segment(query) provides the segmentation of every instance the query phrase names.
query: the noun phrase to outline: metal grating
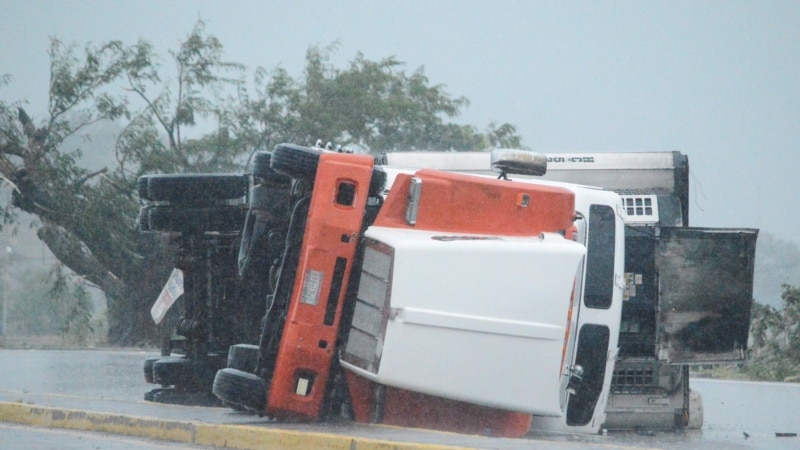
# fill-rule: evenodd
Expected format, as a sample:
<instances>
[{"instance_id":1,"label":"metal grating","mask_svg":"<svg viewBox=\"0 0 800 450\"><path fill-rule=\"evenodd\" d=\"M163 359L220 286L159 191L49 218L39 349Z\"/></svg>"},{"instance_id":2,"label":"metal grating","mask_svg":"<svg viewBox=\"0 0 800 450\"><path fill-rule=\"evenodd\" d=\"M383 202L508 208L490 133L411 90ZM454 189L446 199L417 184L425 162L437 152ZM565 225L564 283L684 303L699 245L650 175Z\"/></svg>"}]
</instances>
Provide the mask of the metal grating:
<instances>
[{"instance_id":1,"label":"metal grating","mask_svg":"<svg viewBox=\"0 0 800 450\"><path fill-rule=\"evenodd\" d=\"M355 307L348 339L342 360L373 373L377 373L381 358L383 341L388 315L392 261L391 251L385 250L376 250L381 246L366 246L358 291L355 301Z\"/></svg>"},{"instance_id":2,"label":"metal grating","mask_svg":"<svg viewBox=\"0 0 800 450\"><path fill-rule=\"evenodd\" d=\"M612 380L613 385L629 387L640 387L653 385L654 379L654 372L653 367L633 367L631 368L619 368L615 370Z\"/></svg>"}]
</instances>

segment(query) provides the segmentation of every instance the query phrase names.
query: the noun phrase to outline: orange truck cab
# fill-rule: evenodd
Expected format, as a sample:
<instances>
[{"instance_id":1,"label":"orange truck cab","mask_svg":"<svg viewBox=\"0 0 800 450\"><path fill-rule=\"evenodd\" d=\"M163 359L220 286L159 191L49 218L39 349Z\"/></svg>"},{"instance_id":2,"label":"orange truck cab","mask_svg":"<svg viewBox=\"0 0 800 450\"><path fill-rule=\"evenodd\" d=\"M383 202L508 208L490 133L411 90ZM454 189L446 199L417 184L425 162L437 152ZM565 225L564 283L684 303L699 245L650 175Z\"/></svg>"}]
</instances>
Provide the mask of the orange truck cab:
<instances>
[{"instance_id":1,"label":"orange truck cab","mask_svg":"<svg viewBox=\"0 0 800 450\"><path fill-rule=\"evenodd\" d=\"M276 283L268 301L259 343L232 346L228 366L216 374L213 391L226 405L278 418L322 420L331 409L348 409L357 421L516 437L529 432L533 415L556 418L571 414L592 419L603 413L614 360L606 357L616 351L622 293L623 224L619 216L620 197L610 192L561 183L521 182L433 170L397 170L374 166L370 156L336 153L284 143L272 153L272 168L295 178L290 225ZM543 171L526 151L495 162L500 172ZM244 365L231 356L243 352L257 355ZM595 298L597 312L582 308L583 298ZM587 275L587 268L602 268L596 275ZM581 383L585 371L595 380ZM383 190L388 176L391 189Z\"/></svg>"},{"instance_id":2,"label":"orange truck cab","mask_svg":"<svg viewBox=\"0 0 800 450\"><path fill-rule=\"evenodd\" d=\"M272 156L272 166L295 178L291 200L291 217L284 250L273 294L269 296L254 367L229 367L218 372L214 382L213 392L227 404L252 410L269 416L300 419L313 419L320 415L329 388L331 365L335 358L340 324L347 287L358 245L373 176L373 159L369 156L324 152L314 149L286 144L278 147Z\"/></svg>"}]
</instances>

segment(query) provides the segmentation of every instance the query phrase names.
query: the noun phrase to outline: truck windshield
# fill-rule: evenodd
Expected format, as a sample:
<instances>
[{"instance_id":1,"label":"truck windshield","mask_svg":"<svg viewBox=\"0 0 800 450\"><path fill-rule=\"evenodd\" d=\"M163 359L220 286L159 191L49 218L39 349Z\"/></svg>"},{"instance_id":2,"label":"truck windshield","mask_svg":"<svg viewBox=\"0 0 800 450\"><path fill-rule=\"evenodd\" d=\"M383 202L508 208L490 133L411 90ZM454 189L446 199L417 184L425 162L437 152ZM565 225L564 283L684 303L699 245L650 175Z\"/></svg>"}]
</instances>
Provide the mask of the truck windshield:
<instances>
[{"instance_id":1,"label":"truck windshield","mask_svg":"<svg viewBox=\"0 0 800 450\"><path fill-rule=\"evenodd\" d=\"M586 288L585 305L590 308L607 309L611 306L613 293L614 277L615 229L615 215L613 209L607 205L590 205L587 252Z\"/></svg>"}]
</instances>

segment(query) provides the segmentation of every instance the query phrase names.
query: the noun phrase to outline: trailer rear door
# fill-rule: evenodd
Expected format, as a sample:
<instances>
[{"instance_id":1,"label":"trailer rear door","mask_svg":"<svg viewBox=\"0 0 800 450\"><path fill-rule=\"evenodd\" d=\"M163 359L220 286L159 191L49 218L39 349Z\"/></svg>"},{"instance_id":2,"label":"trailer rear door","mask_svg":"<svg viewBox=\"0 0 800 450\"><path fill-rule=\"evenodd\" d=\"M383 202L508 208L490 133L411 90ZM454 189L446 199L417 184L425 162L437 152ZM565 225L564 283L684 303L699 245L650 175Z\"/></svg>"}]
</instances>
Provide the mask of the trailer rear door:
<instances>
[{"instance_id":1,"label":"trailer rear door","mask_svg":"<svg viewBox=\"0 0 800 450\"><path fill-rule=\"evenodd\" d=\"M744 360L747 343L752 302L755 248L758 229L723 229L675 227L662 229L657 241L656 262L660 295L658 310L657 355L661 361L671 364L698 364Z\"/></svg>"}]
</instances>

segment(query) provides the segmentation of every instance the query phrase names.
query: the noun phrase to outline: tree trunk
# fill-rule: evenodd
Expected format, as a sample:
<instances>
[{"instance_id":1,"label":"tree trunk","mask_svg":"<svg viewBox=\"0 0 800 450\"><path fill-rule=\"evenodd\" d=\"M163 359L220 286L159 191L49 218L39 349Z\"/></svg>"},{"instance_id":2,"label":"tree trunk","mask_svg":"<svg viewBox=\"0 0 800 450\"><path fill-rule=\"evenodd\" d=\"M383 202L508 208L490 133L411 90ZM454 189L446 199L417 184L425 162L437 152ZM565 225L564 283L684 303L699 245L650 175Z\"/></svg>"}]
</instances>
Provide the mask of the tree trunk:
<instances>
[{"instance_id":1,"label":"tree trunk","mask_svg":"<svg viewBox=\"0 0 800 450\"><path fill-rule=\"evenodd\" d=\"M136 243L138 252L143 258L134 270L130 270L126 279L118 278L106 270L97 262L92 253L80 248L81 244L62 228L54 225L46 224L36 233L60 261L75 273L99 287L105 294L108 312L108 341L110 345L120 346L150 344L156 343L158 339L155 325L150 315L150 308L157 297L173 266L169 244L160 239L158 235L150 233L140 235Z\"/></svg>"}]
</instances>

